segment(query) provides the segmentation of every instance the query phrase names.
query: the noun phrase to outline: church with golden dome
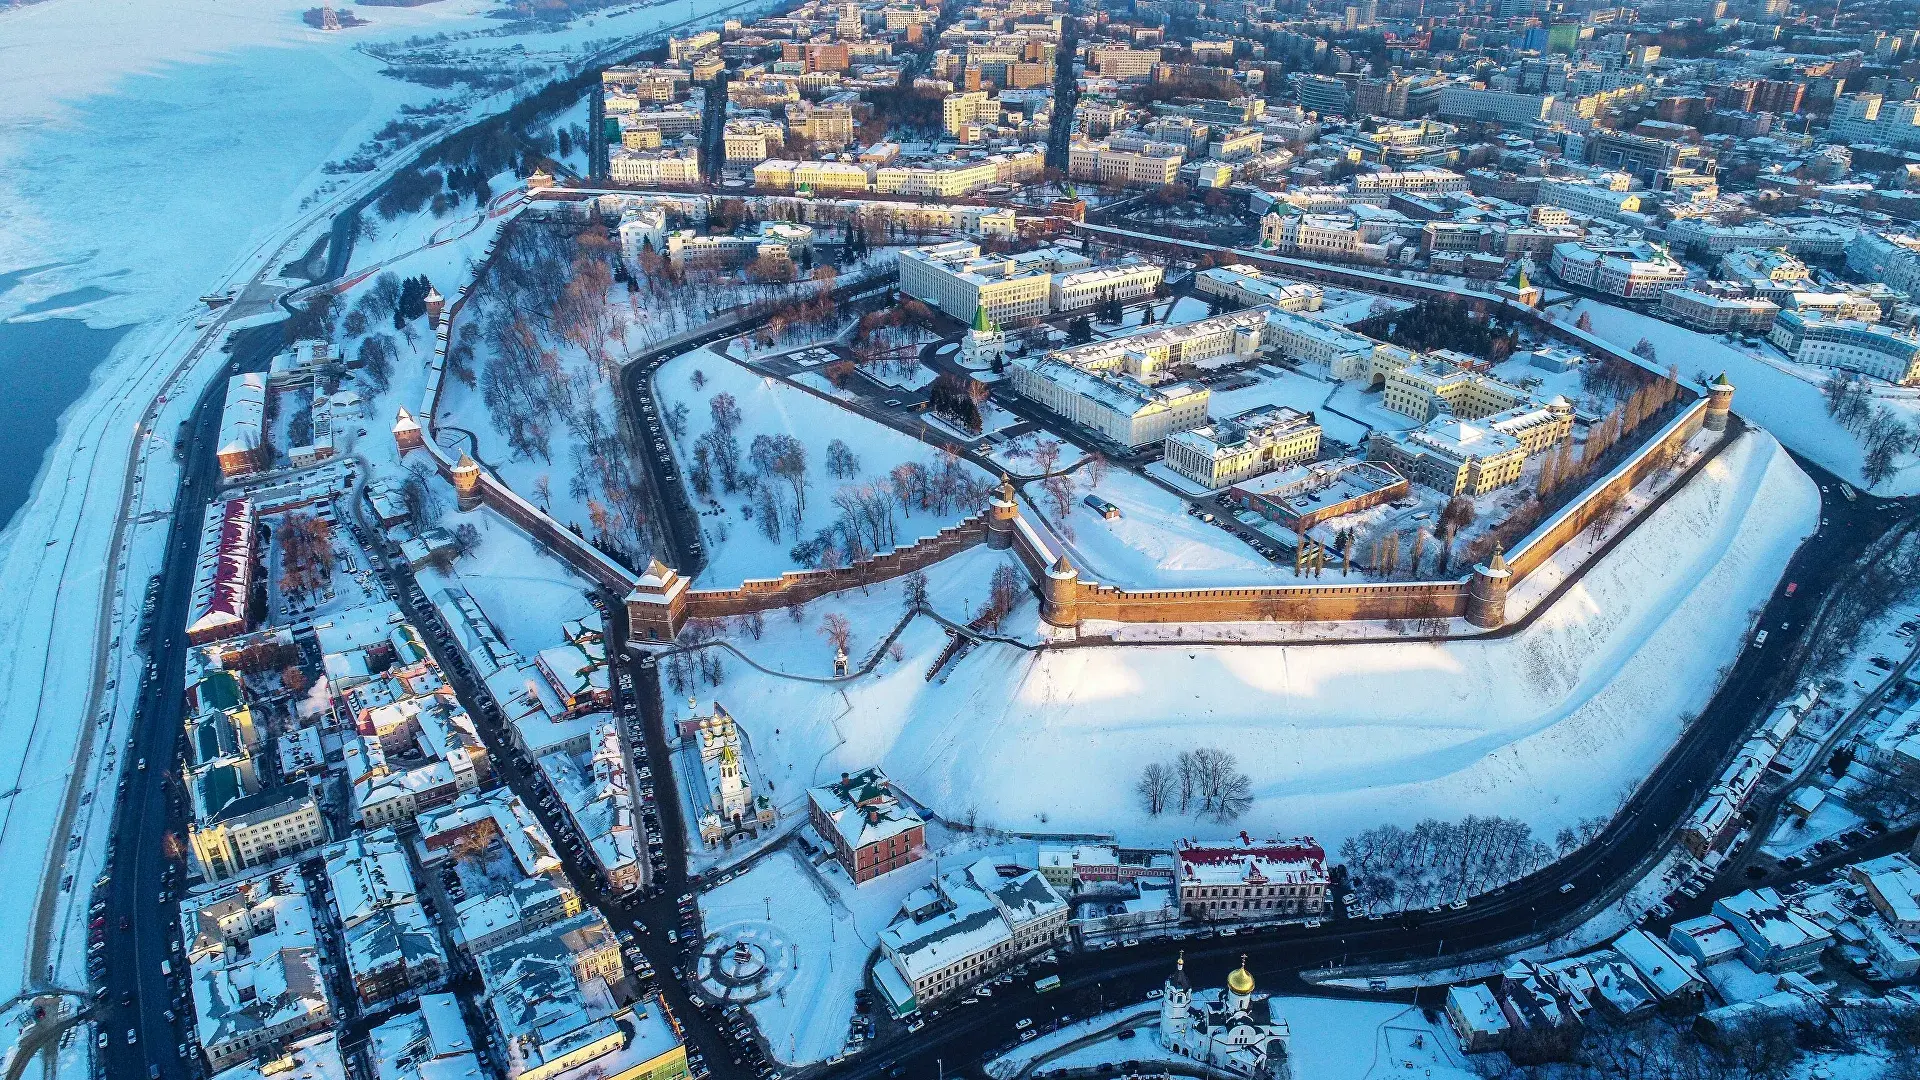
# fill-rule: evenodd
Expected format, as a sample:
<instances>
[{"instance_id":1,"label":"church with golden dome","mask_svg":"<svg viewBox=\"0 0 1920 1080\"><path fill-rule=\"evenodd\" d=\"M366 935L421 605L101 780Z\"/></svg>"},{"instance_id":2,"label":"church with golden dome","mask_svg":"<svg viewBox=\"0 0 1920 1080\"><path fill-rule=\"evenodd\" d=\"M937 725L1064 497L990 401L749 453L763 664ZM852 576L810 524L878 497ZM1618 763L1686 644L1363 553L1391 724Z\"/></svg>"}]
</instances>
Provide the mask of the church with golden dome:
<instances>
[{"instance_id":1,"label":"church with golden dome","mask_svg":"<svg viewBox=\"0 0 1920 1080\"><path fill-rule=\"evenodd\" d=\"M1225 988L1194 990L1186 974L1183 953L1163 990L1158 1036L1161 1047L1172 1055L1187 1058L1255 1080L1290 1080L1289 1031L1286 1019L1273 1010L1269 996L1257 992L1243 955L1240 966L1228 975Z\"/></svg>"}]
</instances>

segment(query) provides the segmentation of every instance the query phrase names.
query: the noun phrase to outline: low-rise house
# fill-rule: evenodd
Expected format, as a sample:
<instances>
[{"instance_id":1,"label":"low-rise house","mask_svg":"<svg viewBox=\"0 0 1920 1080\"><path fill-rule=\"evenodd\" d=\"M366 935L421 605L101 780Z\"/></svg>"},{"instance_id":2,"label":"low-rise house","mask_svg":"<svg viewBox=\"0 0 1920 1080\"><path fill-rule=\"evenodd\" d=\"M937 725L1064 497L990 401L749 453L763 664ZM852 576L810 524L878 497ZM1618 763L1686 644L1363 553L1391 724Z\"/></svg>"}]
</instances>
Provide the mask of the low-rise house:
<instances>
[{"instance_id":1,"label":"low-rise house","mask_svg":"<svg viewBox=\"0 0 1920 1080\"><path fill-rule=\"evenodd\" d=\"M924 820L900 798L880 768L873 767L856 774L843 774L837 782L808 789L810 820L817 834L828 844L852 880L859 884L921 859L925 849Z\"/></svg>"},{"instance_id":2,"label":"low-rise house","mask_svg":"<svg viewBox=\"0 0 1920 1080\"><path fill-rule=\"evenodd\" d=\"M1655 938L1636 928L1615 941L1612 949L1630 964L1664 1005L1677 1011L1693 1011L1705 996L1706 985L1693 961L1670 948Z\"/></svg>"},{"instance_id":3,"label":"low-rise house","mask_svg":"<svg viewBox=\"0 0 1920 1080\"><path fill-rule=\"evenodd\" d=\"M349 1080L349 1073L335 1033L328 1032L290 1042L276 1053L241 1062L214 1074L212 1080Z\"/></svg>"},{"instance_id":4,"label":"low-rise house","mask_svg":"<svg viewBox=\"0 0 1920 1080\"><path fill-rule=\"evenodd\" d=\"M1818 966L1821 953L1834 941L1830 933L1787 905L1773 888L1749 891L1714 901L1712 913L1727 923L1741 939L1749 962L1756 968L1770 972L1806 971Z\"/></svg>"},{"instance_id":5,"label":"low-rise house","mask_svg":"<svg viewBox=\"0 0 1920 1080\"><path fill-rule=\"evenodd\" d=\"M689 1074L679 1027L658 998L626 1004L625 973L618 942L604 919L596 913L586 913L481 954L477 959L487 1017L501 1043L507 1080L585 1080L589 1077L682 1080Z\"/></svg>"},{"instance_id":6,"label":"low-rise house","mask_svg":"<svg viewBox=\"0 0 1920 1080\"><path fill-rule=\"evenodd\" d=\"M1067 937L1069 906L1039 872L1022 867L1001 867L984 858L970 866L943 874L930 886L909 896L904 906L911 914L882 931L880 949L911 993L911 1002L894 1002L896 1012L910 1011L965 989L1008 966L1062 943Z\"/></svg>"},{"instance_id":7,"label":"low-rise house","mask_svg":"<svg viewBox=\"0 0 1920 1080\"><path fill-rule=\"evenodd\" d=\"M1705 915L1675 923L1670 927L1667 942L1672 949L1693 960L1697 968L1702 969L1737 957L1743 947L1740 937L1725 921L1711 915Z\"/></svg>"},{"instance_id":8,"label":"low-rise house","mask_svg":"<svg viewBox=\"0 0 1920 1080\"><path fill-rule=\"evenodd\" d=\"M1450 1023L1465 1049L1471 1054L1499 1049L1512 1031L1512 1024L1490 986L1486 984L1450 986L1447 997L1446 1012Z\"/></svg>"},{"instance_id":9,"label":"low-rise house","mask_svg":"<svg viewBox=\"0 0 1920 1080\"><path fill-rule=\"evenodd\" d=\"M617 723L610 714L601 714L594 730L590 756L558 751L539 758L536 764L565 808L569 818L614 892L630 892L642 886L644 875L640 829Z\"/></svg>"},{"instance_id":10,"label":"low-rise house","mask_svg":"<svg viewBox=\"0 0 1920 1080\"><path fill-rule=\"evenodd\" d=\"M470 957L580 913L583 903L564 875L563 866L545 829L511 790L504 788L489 792L469 791L450 805L423 813L418 820L423 870L438 878L454 919L450 936Z\"/></svg>"},{"instance_id":11,"label":"low-rise house","mask_svg":"<svg viewBox=\"0 0 1920 1080\"><path fill-rule=\"evenodd\" d=\"M367 1053L372 1062L375 1080L482 1080L489 1075L480 1064L458 1000L452 993L430 993L422 995L417 1009L398 1014L369 1030Z\"/></svg>"}]
</instances>

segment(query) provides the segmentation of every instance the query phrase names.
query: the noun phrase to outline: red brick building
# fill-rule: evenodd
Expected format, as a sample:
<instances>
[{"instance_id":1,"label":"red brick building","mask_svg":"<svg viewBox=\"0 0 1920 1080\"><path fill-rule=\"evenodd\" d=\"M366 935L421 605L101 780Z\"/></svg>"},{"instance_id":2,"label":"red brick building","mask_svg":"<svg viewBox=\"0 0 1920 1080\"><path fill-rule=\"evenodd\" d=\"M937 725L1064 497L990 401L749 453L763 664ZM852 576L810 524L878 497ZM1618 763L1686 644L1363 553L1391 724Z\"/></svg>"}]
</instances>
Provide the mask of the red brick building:
<instances>
[{"instance_id":1,"label":"red brick building","mask_svg":"<svg viewBox=\"0 0 1920 1080\"><path fill-rule=\"evenodd\" d=\"M835 855L856 883L862 883L917 861L925 851L924 821L899 798L884 774L876 766L855 774L842 774L839 781L809 789L809 816L816 833L834 849Z\"/></svg>"}]
</instances>

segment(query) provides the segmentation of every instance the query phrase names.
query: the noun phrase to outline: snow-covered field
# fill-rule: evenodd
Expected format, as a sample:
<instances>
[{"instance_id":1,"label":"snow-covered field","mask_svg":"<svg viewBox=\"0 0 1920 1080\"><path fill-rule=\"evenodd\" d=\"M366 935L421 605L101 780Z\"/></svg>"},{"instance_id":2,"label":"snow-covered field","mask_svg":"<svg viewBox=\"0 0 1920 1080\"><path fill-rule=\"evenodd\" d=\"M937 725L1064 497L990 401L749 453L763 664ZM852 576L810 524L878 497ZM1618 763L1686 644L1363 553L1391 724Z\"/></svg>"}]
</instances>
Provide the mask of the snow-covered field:
<instances>
[{"instance_id":1,"label":"snow-covered field","mask_svg":"<svg viewBox=\"0 0 1920 1080\"><path fill-rule=\"evenodd\" d=\"M684 473L691 466L695 444L713 429L712 400L721 393L732 395L743 418L735 437L744 468L751 442L756 434L790 435L806 446L807 496L800 528L783 528L777 540L762 533L759 522L741 512L751 504L746 494L724 494L716 480L713 495L723 509L702 513L701 524L710 561L697 582L700 586L730 587L746 579L774 577L799 566L789 552L798 543L831 526L840 514L832 499L846 485L886 483L889 471L910 460L936 469L938 450L770 377L761 376L709 350L703 349L669 360L655 374L655 387L663 410L684 403L688 412L686 432L671 439ZM896 519L899 543L907 544L978 511L970 502L942 514L919 511ZM857 460L859 475L842 480L827 471L826 448L834 438L845 442ZM705 378L702 387L692 385L696 370Z\"/></svg>"},{"instance_id":2,"label":"snow-covered field","mask_svg":"<svg viewBox=\"0 0 1920 1080\"><path fill-rule=\"evenodd\" d=\"M1736 387L1733 411L1773 432L1784 444L1848 481L1865 488L1861 475L1863 451L1858 438L1835 422L1827 411L1820 386L1752 355L1716 337L1704 335L1650 316L1582 299L1558 315L1569 324L1583 313L1591 317L1592 332L1616 345L1630 349L1644 338L1656 347L1656 365L1677 364L1684 379L1705 371L1709 378L1724 369ZM1911 462L1873 490L1889 497L1920 493L1920 462ZM1886 399L1898 412L1911 418L1915 411L1912 398Z\"/></svg>"},{"instance_id":3,"label":"snow-covered field","mask_svg":"<svg viewBox=\"0 0 1920 1080\"><path fill-rule=\"evenodd\" d=\"M1208 744L1234 752L1253 783L1253 809L1233 827L1270 835L1314 834L1330 846L1372 825L1490 813L1521 817L1546 834L1612 808L1676 738L1686 718L1703 706L1746 638L1746 612L1767 597L1792 551L1817 523L1817 492L1769 437L1754 434L1728 450L1530 627L1510 637L1481 641L1328 647L1193 646L1069 648L1030 653L1007 646L979 646L931 684L924 675L947 635L919 620L900 637L905 656L828 697L813 687L742 669L724 689L729 708L752 733L761 762L787 787L880 761L913 795L942 813L1015 829L1113 830L1132 841L1164 841L1223 828L1185 816L1148 817L1130 793L1143 764ZM736 642L751 654L819 673L831 663L815 604L798 624L772 616L764 640ZM933 575L933 603L950 617L963 614L955 596L976 605L1001 554L977 549L944 564ZM859 628L854 653L864 652L901 609L898 584L832 598ZM1034 606L1024 602L1008 625L1034 627Z\"/></svg>"}]
</instances>

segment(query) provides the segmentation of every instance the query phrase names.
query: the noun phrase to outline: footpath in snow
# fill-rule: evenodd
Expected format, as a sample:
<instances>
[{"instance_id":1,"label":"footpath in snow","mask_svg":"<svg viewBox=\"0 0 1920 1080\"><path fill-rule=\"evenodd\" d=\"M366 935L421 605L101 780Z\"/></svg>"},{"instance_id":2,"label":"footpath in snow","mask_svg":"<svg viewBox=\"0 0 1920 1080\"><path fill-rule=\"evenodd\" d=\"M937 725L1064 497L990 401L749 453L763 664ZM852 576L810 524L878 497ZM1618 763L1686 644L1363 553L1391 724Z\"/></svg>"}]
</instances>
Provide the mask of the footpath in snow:
<instances>
[{"instance_id":1,"label":"footpath in snow","mask_svg":"<svg viewBox=\"0 0 1920 1080\"><path fill-rule=\"evenodd\" d=\"M1012 829L1116 832L1132 842L1163 842L1223 827L1180 815L1146 816L1131 790L1143 765L1201 745L1232 751L1253 782L1253 808L1233 826L1264 834L1314 834L1329 846L1377 824L1495 814L1522 818L1543 834L1613 810L1704 705L1746 638L1748 612L1763 603L1795 548L1817 525L1817 490L1768 435L1755 432L1733 445L1527 629L1507 637L1432 644L1055 648L1034 653L996 644L976 647L930 682L927 673L948 635L918 619L900 637L901 656L833 694L736 665L717 693L750 734L760 763L787 789L877 762L918 798L944 815ZM856 629L852 653L863 656L901 611L901 585L893 582L766 618L760 641L736 635L738 645L764 662L810 674L823 674L832 654L818 630L826 611L842 612ZM1007 555L978 548L940 566L932 576L934 607L958 618L984 601L986 578ZM1036 630L1034 604L1023 600L1008 629Z\"/></svg>"}]
</instances>

